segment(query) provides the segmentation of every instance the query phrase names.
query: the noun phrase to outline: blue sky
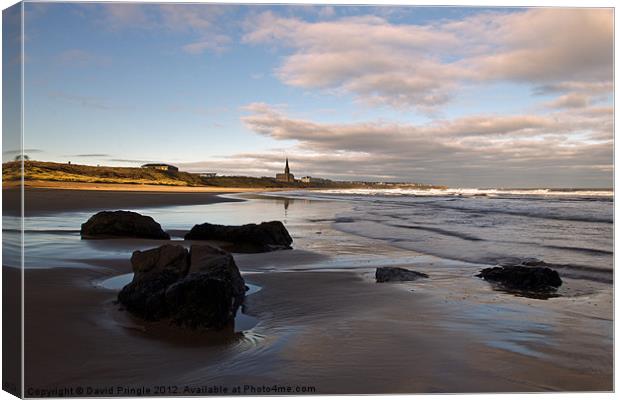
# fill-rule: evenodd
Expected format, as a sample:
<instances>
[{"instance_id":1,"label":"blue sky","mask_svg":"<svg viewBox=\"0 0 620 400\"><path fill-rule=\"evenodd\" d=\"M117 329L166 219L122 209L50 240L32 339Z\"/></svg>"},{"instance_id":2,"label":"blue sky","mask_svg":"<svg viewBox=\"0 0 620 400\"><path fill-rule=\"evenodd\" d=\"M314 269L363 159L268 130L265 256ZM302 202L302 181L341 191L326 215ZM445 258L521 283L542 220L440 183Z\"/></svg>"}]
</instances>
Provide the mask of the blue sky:
<instances>
[{"instance_id":1,"label":"blue sky","mask_svg":"<svg viewBox=\"0 0 620 400\"><path fill-rule=\"evenodd\" d=\"M259 6L160 4L25 3L25 145L33 159L90 164L137 166L145 162L171 162L186 170L263 176L276 174L286 153L295 174L350 179L429 182L454 186L611 186L613 133L612 92L612 14L610 10L512 9L389 7ZM585 32L573 38L566 31Z\"/></svg>"}]
</instances>

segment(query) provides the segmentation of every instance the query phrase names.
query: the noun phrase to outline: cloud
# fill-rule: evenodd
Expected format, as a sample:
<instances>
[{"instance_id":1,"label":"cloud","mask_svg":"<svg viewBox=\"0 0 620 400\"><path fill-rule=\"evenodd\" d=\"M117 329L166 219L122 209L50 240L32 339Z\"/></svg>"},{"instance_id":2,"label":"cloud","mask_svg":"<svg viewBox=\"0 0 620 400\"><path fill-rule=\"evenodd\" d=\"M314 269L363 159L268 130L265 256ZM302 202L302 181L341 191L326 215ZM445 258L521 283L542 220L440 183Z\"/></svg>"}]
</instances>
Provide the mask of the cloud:
<instances>
[{"instance_id":1,"label":"cloud","mask_svg":"<svg viewBox=\"0 0 620 400\"><path fill-rule=\"evenodd\" d=\"M196 42L191 43L187 44L182 47L185 52L192 54L201 54L208 50L218 53L225 51L232 40L231 38L225 35L214 35L209 37L206 37Z\"/></svg>"},{"instance_id":2,"label":"cloud","mask_svg":"<svg viewBox=\"0 0 620 400\"><path fill-rule=\"evenodd\" d=\"M321 18L330 18L336 15L336 11L334 7L332 6L323 6L325 7L320 7L317 13L317 15Z\"/></svg>"},{"instance_id":3,"label":"cloud","mask_svg":"<svg viewBox=\"0 0 620 400\"><path fill-rule=\"evenodd\" d=\"M99 97L95 96L89 96L79 95L68 93L61 91L56 91L48 93L48 97L52 99L59 99L65 101L87 108L95 109L100 110L111 110L119 107L112 105L108 103L103 99Z\"/></svg>"},{"instance_id":4,"label":"cloud","mask_svg":"<svg viewBox=\"0 0 620 400\"><path fill-rule=\"evenodd\" d=\"M101 23L109 30L120 30L128 28L151 28L155 26L156 22L151 12L154 8L149 4L126 3L105 3L99 5L102 11L102 15ZM81 6L88 11L92 5L86 4Z\"/></svg>"},{"instance_id":5,"label":"cloud","mask_svg":"<svg viewBox=\"0 0 620 400\"><path fill-rule=\"evenodd\" d=\"M44 150L31 148L30 148L23 149L23 152L24 153L40 153L44 152ZM16 154L14 155L21 154L22 152L22 151L17 149L13 149L15 150L7 150L3 151L4 156L5 155L7 155Z\"/></svg>"},{"instance_id":6,"label":"cloud","mask_svg":"<svg viewBox=\"0 0 620 400\"><path fill-rule=\"evenodd\" d=\"M552 101L547 103L547 107L552 108L582 108L587 107L590 103L590 96L583 94L573 92L558 97Z\"/></svg>"},{"instance_id":7,"label":"cloud","mask_svg":"<svg viewBox=\"0 0 620 400\"><path fill-rule=\"evenodd\" d=\"M219 22L225 14L236 10L236 6L211 4L155 4L110 3L98 5L99 19L105 28L112 31L137 30L157 31L180 35L194 35L194 40L182 45L181 49L190 54L201 54L207 51L221 52L227 49L232 40L230 36L226 31L227 27ZM92 5L84 5L82 9L86 11L92 11Z\"/></svg>"},{"instance_id":8,"label":"cloud","mask_svg":"<svg viewBox=\"0 0 620 400\"><path fill-rule=\"evenodd\" d=\"M377 16L344 17L327 21L308 22L294 17L282 17L268 11L246 21L243 41L250 44L267 44L290 50L275 73L285 84L305 88L330 90L336 92L350 93L365 102L403 108L414 107L427 111L448 102L463 83L476 84L498 81L525 83L537 86L560 86L566 83L584 86L594 83L608 85L612 83L613 9L575 9L539 8L513 12L485 12L459 20L448 20L424 24L396 24Z\"/></svg>"},{"instance_id":9,"label":"cloud","mask_svg":"<svg viewBox=\"0 0 620 400\"><path fill-rule=\"evenodd\" d=\"M278 140L293 140L297 145L286 150L304 173L343 179L354 177L387 180L417 180L454 185L466 183L470 184L505 185L516 182L533 185L546 179L569 184L571 179L611 184L613 129L613 108L603 107L554 112L542 115L489 115L471 116L450 120L439 120L422 125L380 122L368 122L333 124L288 117L282 110L263 103L253 103L245 108L251 113L242 119L248 128L257 133ZM234 159L242 165L263 165L272 170L282 157L281 151L266 155L250 154L238 155ZM258 162L266 156L268 164Z\"/></svg>"},{"instance_id":10,"label":"cloud","mask_svg":"<svg viewBox=\"0 0 620 400\"><path fill-rule=\"evenodd\" d=\"M86 154L79 154L65 155L65 157L77 157L92 158L111 157L109 154L101 154L93 153L90 153Z\"/></svg>"},{"instance_id":11,"label":"cloud","mask_svg":"<svg viewBox=\"0 0 620 400\"><path fill-rule=\"evenodd\" d=\"M129 159L115 158L111 158L107 161L119 163L141 164L151 163L156 162L161 162L151 159L152 160L136 159Z\"/></svg>"}]
</instances>

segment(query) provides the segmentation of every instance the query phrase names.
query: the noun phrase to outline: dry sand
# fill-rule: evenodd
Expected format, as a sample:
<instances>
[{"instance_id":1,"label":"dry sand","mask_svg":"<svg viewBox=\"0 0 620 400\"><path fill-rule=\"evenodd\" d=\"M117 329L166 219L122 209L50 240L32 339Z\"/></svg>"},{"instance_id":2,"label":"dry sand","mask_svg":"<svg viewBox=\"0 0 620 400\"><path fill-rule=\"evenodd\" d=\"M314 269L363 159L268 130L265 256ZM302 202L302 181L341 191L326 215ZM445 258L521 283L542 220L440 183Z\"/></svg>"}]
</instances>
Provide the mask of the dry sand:
<instances>
[{"instance_id":1,"label":"dry sand","mask_svg":"<svg viewBox=\"0 0 620 400\"><path fill-rule=\"evenodd\" d=\"M127 192L159 192L182 193L217 193L226 192L230 193L251 192L258 192L266 190L262 188L247 188L194 186L155 185L141 184L125 184L103 183L73 182L39 181L25 181L24 186L28 188L40 188L70 190L122 191ZM13 183L5 187L19 187L19 183ZM274 190L282 190L275 187Z\"/></svg>"},{"instance_id":2,"label":"dry sand","mask_svg":"<svg viewBox=\"0 0 620 400\"><path fill-rule=\"evenodd\" d=\"M429 291L418 291L401 284L375 284L365 273L353 271L258 272L245 275L247 281L261 286L262 290L246 298L245 312L258 318L259 324L249 332L238 335L225 344L215 338L212 343L173 340L145 332L123 322L115 300L117 291L100 288L98 281L131 271L129 260L84 260L92 269L62 268L31 270L25 271L25 384L27 397L64 388L100 388L102 395L136 395L135 389L151 393L164 386L166 394L202 394L214 384L232 390L239 385L270 386L313 387L315 393L395 393L533 391L612 391L611 357L603 363L603 368L583 367L583 363L560 362L555 358L534 357L490 346L470 332L446 323L458 320L459 303L447 304ZM106 192L84 199L84 192L35 189L30 192L31 209L43 212L67 211L105 195L106 208L126 207L148 201L157 202L150 194ZM263 265L312 263L312 253L300 251L260 254L252 260L252 255L240 256L240 267L251 264L256 272ZM166 202L215 202L221 200L213 195L192 194L192 200L176 193ZM550 332L550 340L563 340L563 332ZM4 275L17 280L18 273ZM571 348L560 348L570 356ZM245 394L257 394L248 387ZM594 360L592 365L601 365L600 360Z\"/></svg>"}]
</instances>

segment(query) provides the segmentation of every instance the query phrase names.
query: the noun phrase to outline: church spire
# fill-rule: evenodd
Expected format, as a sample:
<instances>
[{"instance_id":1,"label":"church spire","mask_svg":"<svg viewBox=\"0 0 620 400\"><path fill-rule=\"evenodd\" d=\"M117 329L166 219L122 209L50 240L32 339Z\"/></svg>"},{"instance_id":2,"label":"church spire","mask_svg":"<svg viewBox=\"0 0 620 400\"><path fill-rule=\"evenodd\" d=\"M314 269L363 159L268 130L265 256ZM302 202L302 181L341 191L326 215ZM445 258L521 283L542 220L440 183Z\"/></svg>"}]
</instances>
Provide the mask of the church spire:
<instances>
[{"instance_id":1,"label":"church spire","mask_svg":"<svg viewBox=\"0 0 620 400\"><path fill-rule=\"evenodd\" d=\"M284 182L295 182L295 180L294 175L290 173L289 163L288 161L288 157L286 157L285 162L285 164L284 173L280 173L276 174L276 180Z\"/></svg>"}]
</instances>

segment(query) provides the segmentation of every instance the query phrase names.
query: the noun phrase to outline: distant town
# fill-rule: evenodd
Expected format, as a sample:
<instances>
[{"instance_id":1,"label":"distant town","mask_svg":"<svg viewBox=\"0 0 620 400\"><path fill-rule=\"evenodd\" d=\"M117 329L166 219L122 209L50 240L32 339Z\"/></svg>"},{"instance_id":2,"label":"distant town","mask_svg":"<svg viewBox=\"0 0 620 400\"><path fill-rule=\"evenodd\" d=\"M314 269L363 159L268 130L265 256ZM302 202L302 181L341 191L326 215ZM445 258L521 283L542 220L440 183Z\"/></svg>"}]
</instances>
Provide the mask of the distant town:
<instances>
[{"instance_id":1,"label":"distant town","mask_svg":"<svg viewBox=\"0 0 620 400\"><path fill-rule=\"evenodd\" d=\"M63 163L50 162L31 160L28 156L24 156L24 181L45 181L83 183L104 183L180 186L201 186L251 188L393 188L397 187L418 188L443 188L443 186L409 182L345 181L336 181L321 177L305 176L297 179L291 171L288 156L284 161L283 172L275 173L274 177L259 177L219 175L215 172L189 172L181 171L177 166L166 163L145 163L138 168L132 167L95 166L74 164L70 161ZM21 180L21 157L16 157L15 161L3 163L3 181L16 181Z\"/></svg>"}]
</instances>

